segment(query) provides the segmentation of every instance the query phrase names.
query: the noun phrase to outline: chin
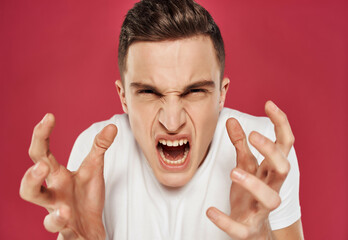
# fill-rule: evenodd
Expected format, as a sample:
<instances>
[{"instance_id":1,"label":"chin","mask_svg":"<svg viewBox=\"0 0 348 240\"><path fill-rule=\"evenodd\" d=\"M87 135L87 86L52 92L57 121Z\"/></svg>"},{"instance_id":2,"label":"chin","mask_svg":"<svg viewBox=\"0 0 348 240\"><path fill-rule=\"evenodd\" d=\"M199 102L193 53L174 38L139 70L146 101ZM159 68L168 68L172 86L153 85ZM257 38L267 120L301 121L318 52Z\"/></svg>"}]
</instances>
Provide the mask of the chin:
<instances>
[{"instance_id":1,"label":"chin","mask_svg":"<svg viewBox=\"0 0 348 240\"><path fill-rule=\"evenodd\" d=\"M157 180L163 185L167 187L176 188L182 187L186 185L192 178L193 175L190 174L186 172L187 173L161 173L157 175L156 176Z\"/></svg>"}]
</instances>

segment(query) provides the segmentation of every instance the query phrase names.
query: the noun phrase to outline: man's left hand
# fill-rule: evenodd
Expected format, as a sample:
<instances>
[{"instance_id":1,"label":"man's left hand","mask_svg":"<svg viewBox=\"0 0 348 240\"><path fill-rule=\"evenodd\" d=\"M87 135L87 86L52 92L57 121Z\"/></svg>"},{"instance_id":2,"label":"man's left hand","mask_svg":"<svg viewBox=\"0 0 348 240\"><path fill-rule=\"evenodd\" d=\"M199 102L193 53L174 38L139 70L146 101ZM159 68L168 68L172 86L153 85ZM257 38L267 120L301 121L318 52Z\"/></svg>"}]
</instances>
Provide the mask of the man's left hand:
<instances>
[{"instance_id":1,"label":"man's left hand","mask_svg":"<svg viewBox=\"0 0 348 240\"><path fill-rule=\"evenodd\" d=\"M237 167L231 171L232 184L230 194L231 212L229 216L213 207L207 209L207 215L215 225L225 232L231 237L235 239L273 239L273 236L268 219L269 213L280 205L281 201L279 194L280 189L288 174L290 167L287 157L294 142L294 137L292 133L290 125L285 114L273 102L268 101L265 106L265 112L273 123L275 128L276 141L274 142L257 132L252 132L249 136L249 141L265 158L259 166L257 160L251 152L248 146L246 136L239 123L236 119L232 118L227 120L226 125L229 137L236 149L237 157Z\"/></svg>"}]
</instances>

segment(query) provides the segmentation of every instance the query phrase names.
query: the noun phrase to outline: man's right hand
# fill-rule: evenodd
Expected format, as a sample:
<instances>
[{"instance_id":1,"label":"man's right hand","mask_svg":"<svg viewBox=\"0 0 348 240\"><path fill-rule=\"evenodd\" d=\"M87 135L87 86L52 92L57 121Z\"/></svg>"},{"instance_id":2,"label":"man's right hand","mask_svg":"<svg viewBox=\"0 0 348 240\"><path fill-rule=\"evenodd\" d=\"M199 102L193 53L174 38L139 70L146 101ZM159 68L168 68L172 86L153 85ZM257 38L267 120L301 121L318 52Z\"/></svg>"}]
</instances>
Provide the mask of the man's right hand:
<instances>
[{"instance_id":1,"label":"man's right hand","mask_svg":"<svg viewBox=\"0 0 348 240\"><path fill-rule=\"evenodd\" d=\"M103 174L104 162L104 153L111 145L117 133L117 127L111 124L107 126L95 137L93 145L90 152L82 163L79 169L75 172L71 172L57 162L49 149L49 137L55 125L55 120L53 114L47 114L41 122L37 124L34 130L31 144L29 150L29 156L34 161L35 165L28 169L22 180L20 188L20 196L25 200L46 208L49 213L44 220L45 229L51 232L59 232L58 240L79 239L105 239L106 234L103 226L102 217L102 212L104 207L105 191L105 187ZM46 181L47 187L42 184Z\"/></svg>"}]
</instances>

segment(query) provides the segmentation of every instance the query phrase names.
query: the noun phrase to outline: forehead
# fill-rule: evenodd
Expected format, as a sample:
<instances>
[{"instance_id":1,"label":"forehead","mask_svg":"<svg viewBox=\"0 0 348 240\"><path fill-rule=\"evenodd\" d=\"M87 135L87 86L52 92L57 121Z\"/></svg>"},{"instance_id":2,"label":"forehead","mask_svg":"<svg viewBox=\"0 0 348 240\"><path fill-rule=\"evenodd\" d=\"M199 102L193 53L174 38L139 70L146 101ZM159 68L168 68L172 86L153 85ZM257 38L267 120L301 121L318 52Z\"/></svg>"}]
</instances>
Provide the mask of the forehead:
<instances>
[{"instance_id":1,"label":"forehead","mask_svg":"<svg viewBox=\"0 0 348 240\"><path fill-rule=\"evenodd\" d=\"M177 40L154 42L137 42L131 45L128 52L127 61L127 69L125 73L125 78L128 83L135 81L140 82L152 82L153 84L166 83L170 85L169 87L174 87L179 84L192 81L199 78L201 79L212 80L219 79L219 67L214 47L210 38L206 36L196 36L194 37Z\"/></svg>"}]
</instances>

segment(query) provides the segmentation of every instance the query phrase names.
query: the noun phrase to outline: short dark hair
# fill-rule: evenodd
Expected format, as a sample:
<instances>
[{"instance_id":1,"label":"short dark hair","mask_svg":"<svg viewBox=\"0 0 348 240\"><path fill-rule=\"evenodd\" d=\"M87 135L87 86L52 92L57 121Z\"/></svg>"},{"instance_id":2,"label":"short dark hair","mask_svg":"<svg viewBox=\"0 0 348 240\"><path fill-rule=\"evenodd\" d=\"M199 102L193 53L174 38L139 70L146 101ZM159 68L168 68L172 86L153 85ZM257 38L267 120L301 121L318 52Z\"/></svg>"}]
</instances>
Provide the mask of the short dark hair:
<instances>
[{"instance_id":1,"label":"short dark hair","mask_svg":"<svg viewBox=\"0 0 348 240\"><path fill-rule=\"evenodd\" d=\"M219 28L207 10L192 0L142 0L134 5L134 7L128 11L122 26L119 38L118 57L118 63L122 81L124 81L124 71L126 71L126 58L130 45L135 42L144 41L159 41L183 39L197 35L205 35L210 37L213 43L220 66L221 72L221 79L223 78L225 63L225 53L223 40Z\"/></svg>"}]
</instances>

